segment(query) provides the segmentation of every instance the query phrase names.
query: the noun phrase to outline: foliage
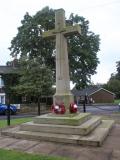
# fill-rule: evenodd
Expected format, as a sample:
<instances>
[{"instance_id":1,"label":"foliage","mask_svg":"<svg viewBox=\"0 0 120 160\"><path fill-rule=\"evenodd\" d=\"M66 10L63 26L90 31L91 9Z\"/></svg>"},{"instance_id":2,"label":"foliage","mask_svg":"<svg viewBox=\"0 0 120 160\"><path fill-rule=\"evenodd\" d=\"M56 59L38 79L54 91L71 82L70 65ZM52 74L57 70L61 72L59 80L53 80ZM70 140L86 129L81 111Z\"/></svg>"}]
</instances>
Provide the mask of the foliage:
<instances>
[{"instance_id":1,"label":"foliage","mask_svg":"<svg viewBox=\"0 0 120 160\"><path fill-rule=\"evenodd\" d=\"M15 103L18 99L18 97L17 97L15 92L13 91L12 87L16 85L16 83L17 85L19 80L20 74L19 76L18 72L13 73L3 74L2 76L4 83L4 90L6 94L6 99L10 101L10 103ZM8 101L7 103L9 103Z\"/></svg>"},{"instance_id":2,"label":"foliage","mask_svg":"<svg viewBox=\"0 0 120 160\"><path fill-rule=\"evenodd\" d=\"M77 84L77 88L84 87L88 82L89 84L91 75L96 73L95 71L97 66L99 62L96 54L99 50L99 36L94 34L93 32L89 31L89 22L84 18L77 15L73 16L75 15L71 14L70 19L72 22L74 24L79 23L81 27L81 36L74 36L70 37L68 41L69 47L69 56L71 63L70 61L71 79L72 81Z\"/></svg>"},{"instance_id":3,"label":"foliage","mask_svg":"<svg viewBox=\"0 0 120 160\"><path fill-rule=\"evenodd\" d=\"M120 94L120 80L116 79L113 79L109 80L108 84L107 82L108 89L114 93L115 93L116 97L119 98Z\"/></svg>"},{"instance_id":4,"label":"foliage","mask_svg":"<svg viewBox=\"0 0 120 160\"><path fill-rule=\"evenodd\" d=\"M115 62L117 63L116 68L117 73L116 71L116 73L112 73L110 78L108 82L106 82L108 83L104 85L104 89L105 88L113 92L114 94L115 92L116 98L120 98L120 61L117 61L119 62Z\"/></svg>"},{"instance_id":5,"label":"foliage","mask_svg":"<svg viewBox=\"0 0 120 160\"><path fill-rule=\"evenodd\" d=\"M117 64L116 66L117 74L116 72L116 77L119 81L120 79L120 61L117 61L116 64Z\"/></svg>"},{"instance_id":6,"label":"foliage","mask_svg":"<svg viewBox=\"0 0 120 160\"><path fill-rule=\"evenodd\" d=\"M12 150L8 150L0 149L0 159L3 160L17 160L15 159L24 160L67 160L67 158L57 157L43 155L31 154L26 153L22 152L20 152Z\"/></svg>"},{"instance_id":7,"label":"foliage","mask_svg":"<svg viewBox=\"0 0 120 160\"><path fill-rule=\"evenodd\" d=\"M21 76L19 80L19 84L12 88L17 92L15 93L28 96L36 96L38 97L42 95L49 95L52 91L52 82L53 84L52 73L50 69L49 69L45 66L40 65L40 64L41 63L34 59L32 59L28 61L22 60L21 63L20 74Z\"/></svg>"},{"instance_id":8,"label":"foliage","mask_svg":"<svg viewBox=\"0 0 120 160\"><path fill-rule=\"evenodd\" d=\"M114 104L120 104L120 99L115 99L114 102Z\"/></svg>"},{"instance_id":9,"label":"foliage","mask_svg":"<svg viewBox=\"0 0 120 160\"><path fill-rule=\"evenodd\" d=\"M22 25L18 28L18 32L11 42L10 50L12 56L19 55L21 56L19 58L24 57L28 60L34 59L35 58L39 60L48 68L52 69L52 75L54 78L55 74L55 56L54 52L55 48L55 40L46 40L42 38L42 32L45 31L49 30L54 28L55 24L55 10L51 9L48 8L50 7L46 7L41 10L42 11L37 12L34 16L30 16L29 13L26 13L23 20L21 21ZM96 72L96 68L99 62L97 57L97 53L99 50L99 36L94 34L93 32L89 31L89 22L84 18L80 16L71 14L68 20L66 20L67 25L74 24L78 23L81 27L81 32L82 30L81 36L69 36L68 39L68 46L70 70L70 74L71 80L72 80L74 84L75 82L77 87L84 87L88 82L89 84L91 75L95 74Z\"/></svg>"},{"instance_id":10,"label":"foliage","mask_svg":"<svg viewBox=\"0 0 120 160\"><path fill-rule=\"evenodd\" d=\"M36 102L37 100L38 104L38 115L40 115L40 100L41 96L50 95L52 92L52 86L53 82L52 71L49 69L44 65L39 62L41 61L37 62L39 61L35 58L27 60L22 57L21 61L20 62L21 64L19 70L19 74L21 75L19 79L19 83L15 86L11 88L16 92L16 94L27 97L27 98L31 99L32 96L33 100L32 101Z\"/></svg>"}]
</instances>

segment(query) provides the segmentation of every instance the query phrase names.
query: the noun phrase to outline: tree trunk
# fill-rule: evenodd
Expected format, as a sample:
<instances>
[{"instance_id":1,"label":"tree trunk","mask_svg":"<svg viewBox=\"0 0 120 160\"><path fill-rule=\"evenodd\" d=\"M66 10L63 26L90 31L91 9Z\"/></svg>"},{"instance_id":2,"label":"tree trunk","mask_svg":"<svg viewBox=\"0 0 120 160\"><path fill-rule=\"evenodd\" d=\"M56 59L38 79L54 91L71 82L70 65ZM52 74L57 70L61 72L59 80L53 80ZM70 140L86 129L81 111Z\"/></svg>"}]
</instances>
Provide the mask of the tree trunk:
<instances>
[{"instance_id":1,"label":"tree trunk","mask_svg":"<svg viewBox=\"0 0 120 160\"><path fill-rule=\"evenodd\" d=\"M6 101L7 109L5 114L7 115L7 125L10 126L10 95L8 94L6 94Z\"/></svg>"},{"instance_id":2,"label":"tree trunk","mask_svg":"<svg viewBox=\"0 0 120 160\"><path fill-rule=\"evenodd\" d=\"M40 115L41 114L40 109L40 96L38 96L38 115Z\"/></svg>"}]
</instances>

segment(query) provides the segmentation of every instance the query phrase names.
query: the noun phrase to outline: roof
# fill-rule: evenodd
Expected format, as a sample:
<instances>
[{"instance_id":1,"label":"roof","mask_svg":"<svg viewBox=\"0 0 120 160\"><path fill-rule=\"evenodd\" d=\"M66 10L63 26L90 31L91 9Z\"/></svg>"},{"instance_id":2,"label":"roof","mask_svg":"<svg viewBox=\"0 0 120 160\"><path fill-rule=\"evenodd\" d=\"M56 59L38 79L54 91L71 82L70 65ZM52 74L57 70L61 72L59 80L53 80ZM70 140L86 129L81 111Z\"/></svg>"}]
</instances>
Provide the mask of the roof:
<instances>
[{"instance_id":1,"label":"roof","mask_svg":"<svg viewBox=\"0 0 120 160\"><path fill-rule=\"evenodd\" d=\"M84 89L80 90L78 90L75 88L73 88L72 93L76 96L83 96L88 95L89 96L101 90L103 90L109 93L114 95L115 94L101 87L97 86L91 86Z\"/></svg>"},{"instance_id":2,"label":"roof","mask_svg":"<svg viewBox=\"0 0 120 160\"><path fill-rule=\"evenodd\" d=\"M3 74L14 73L18 70L17 69L16 67L8 66L0 66L0 74Z\"/></svg>"}]
</instances>

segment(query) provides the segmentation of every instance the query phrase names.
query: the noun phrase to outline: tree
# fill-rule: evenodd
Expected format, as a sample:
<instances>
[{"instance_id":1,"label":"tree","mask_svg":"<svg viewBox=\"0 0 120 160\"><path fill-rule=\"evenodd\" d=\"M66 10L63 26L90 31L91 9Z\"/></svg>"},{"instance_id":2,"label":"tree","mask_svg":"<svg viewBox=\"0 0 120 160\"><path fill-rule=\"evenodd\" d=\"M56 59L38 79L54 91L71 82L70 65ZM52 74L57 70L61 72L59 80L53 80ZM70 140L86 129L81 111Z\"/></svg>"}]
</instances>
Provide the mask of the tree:
<instances>
[{"instance_id":1,"label":"tree","mask_svg":"<svg viewBox=\"0 0 120 160\"><path fill-rule=\"evenodd\" d=\"M18 32L11 42L10 50L12 56L16 55L20 55L20 57L25 57L30 60L34 58L40 59L44 65L48 68L52 69L52 73L54 77L55 75L55 56L54 52L55 48L55 41L53 40L44 40L42 37L42 32L45 31L52 29L55 27L55 10L51 9L48 8L50 7L46 7L41 10L42 11L37 12L34 16L30 16L29 13L26 13L23 20L21 21L22 25L18 28ZM71 81L76 84L77 87L83 87L88 83L90 82L91 75L95 74L96 72L96 68L99 62L97 57L97 53L99 50L99 36L94 34L93 32L89 31L89 22L84 18L80 16L71 14L69 18L66 22L67 25L76 24L76 23L80 25L82 33L81 36L69 36L68 39L68 47L69 57L70 73Z\"/></svg>"},{"instance_id":2,"label":"tree","mask_svg":"<svg viewBox=\"0 0 120 160\"><path fill-rule=\"evenodd\" d=\"M116 77L119 81L120 79L120 61L117 61L116 64L117 64L116 66L117 74L116 72Z\"/></svg>"},{"instance_id":3,"label":"tree","mask_svg":"<svg viewBox=\"0 0 120 160\"><path fill-rule=\"evenodd\" d=\"M49 69L45 66L40 65L37 61L37 60L34 59L32 60L27 61L23 60L21 62L22 66L20 70L20 74L21 76L19 80L19 82L16 86L12 88L17 94L32 97L37 97L38 103L38 113L40 116L40 100L41 96L43 96L50 95L52 91L52 86L53 82L52 73L50 69Z\"/></svg>"},{"instance_id":4,"label":"tree","mask_svg":"<svg viewBox=\"0 0 120 160\"><path fill-rule=\"evenodd\" d=\"M6 102L9 103L18 103L19 97L17 97L15 91L13 91L12 87L13 87L18 84L19 78L20 77L18 73L19 72L12 70L14 71L6 74L3 74L2 76L4 83L4 89L6 96L6 100L10 102Z\"/></svg>"},{"instance_id":5,"label":"tree","mask_svg":"<svg viewBox=\"0 0 120 160\"><path fill-rule=\"evenodd\" d=\"M117 72L116 73L112 73L110 78L108 82L106 82L108 83L103 86L104 88L109 90L113 92L114 94L115 92L116 98L120 98L120 61L119 61L115 63L118 64L116 66L116 70Z\"/></svg>"},{"instance_id":6,"label":"tree","mask_svg":"<svg viewBox=\"0 0 120 160\"><path fill-rule=\"evenodd\" d=\"M113 92L114 94L115 92L116 98L120 98L120 80L119 80L115 78L116 79L110 79L106 86L106 90L107 89Z\"/></svg>"}]
</instances>

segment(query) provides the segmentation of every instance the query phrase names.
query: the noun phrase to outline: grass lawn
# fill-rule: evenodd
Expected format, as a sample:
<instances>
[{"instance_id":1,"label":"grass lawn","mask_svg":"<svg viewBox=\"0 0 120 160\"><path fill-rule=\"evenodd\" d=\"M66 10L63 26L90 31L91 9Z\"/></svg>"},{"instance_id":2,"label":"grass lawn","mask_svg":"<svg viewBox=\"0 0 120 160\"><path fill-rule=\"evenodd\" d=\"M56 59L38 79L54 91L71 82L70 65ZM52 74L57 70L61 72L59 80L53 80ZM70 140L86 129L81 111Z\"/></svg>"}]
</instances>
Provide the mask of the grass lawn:
<instances>
[{"instance_id":1,"label":"grass lawn","mask_svg":"<svg viewBox=\"0 0 120 160\"><path fill-rule=\"evenodd\" d=\"M116 99L115 101L114 99L114 104L119 104L120 103L120 99Z\"/></svg>"},{"instance_id":2,"label":"grass lawn","mask_svg":"<svg viewBox=\"0 0 120 160\"><path fill-rule=\"evenodd\" d=\"M69 160L66 158L56 157L48 156L40 155L30 154L22 152L12 151L14 150L8 150L0 149L0 160Z\"/></svg>"},{"instance_id":3,"label":"grass lawn","mask_svg":"<svg viewBox=\"0 0 120 160\"><path fill-rule=\"evenodd\" d=\"M23 118L11 119L11 125L15 125L27 122L32 120L32 118L26 117L28 118ZM7 126L7 120L0 120L0 128L3 128Z\"/></svg>"}]
</instances>

